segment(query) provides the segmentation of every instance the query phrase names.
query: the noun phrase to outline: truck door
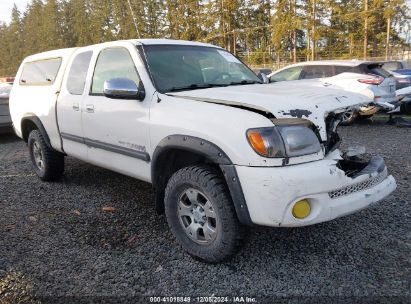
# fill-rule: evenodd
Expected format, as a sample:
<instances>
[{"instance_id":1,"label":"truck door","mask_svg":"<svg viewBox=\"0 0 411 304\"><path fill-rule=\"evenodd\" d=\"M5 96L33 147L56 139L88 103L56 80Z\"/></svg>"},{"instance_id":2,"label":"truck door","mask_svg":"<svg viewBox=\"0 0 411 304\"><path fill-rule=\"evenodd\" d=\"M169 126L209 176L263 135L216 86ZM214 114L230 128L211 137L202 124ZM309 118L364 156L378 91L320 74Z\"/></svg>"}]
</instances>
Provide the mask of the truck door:
<instances>
[{"instance_id":1,"label":"truck door","mask_svg":"<svg viewBox=\"0 0 411 304\"><path fill-rule=\"evenodd\" d=\"M57 119L60 133L62 138L63 148L67 154L83 160L87 160L87 148L84 142L83 136L84 137L82 125L82 114L81 110L85 96L85 85L90 63L93 53L92 51L83 51L75 55L68 67L68 73L65 77L58 100L57 107Z\"/></svg>"},{"instance_id":2,"label":"truck door","mask_svg":"<svg viewBox=\"0 0 411 304\"><path fill-rule=\"evenodd\" d=\"M103 167L144 180L150 180L150 167L149 163L150 157L148 152L149 146L149 107L152 96L147 94L144 100L111 99L104 96L104 81L116 78L126 78L133 81L138 85L141 81L134 60L139 60L136 49L130 51L125 47L115 47L103 48L97 57L89 95L85 100L83 107L83 123L84 135L88 149L88 162Z\"/></svg>"}]
</instances>

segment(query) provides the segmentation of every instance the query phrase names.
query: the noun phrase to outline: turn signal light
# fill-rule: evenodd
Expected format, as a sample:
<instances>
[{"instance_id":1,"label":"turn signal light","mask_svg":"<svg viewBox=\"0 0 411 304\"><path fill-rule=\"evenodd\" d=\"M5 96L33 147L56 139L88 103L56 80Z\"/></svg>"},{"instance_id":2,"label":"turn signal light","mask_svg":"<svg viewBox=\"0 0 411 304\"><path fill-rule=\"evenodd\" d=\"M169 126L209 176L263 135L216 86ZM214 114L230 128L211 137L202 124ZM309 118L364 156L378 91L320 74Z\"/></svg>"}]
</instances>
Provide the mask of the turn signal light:
<instances>
[{"instance_id":1,"label":"turn signal light","mask_svg":"<svg viewBox=\"0 0 411 304\"><path fill-rule=\"evenodd\" d=\"M260 132L255 131L251 131L247 133L248 137L248 138L251 145L259 154L266 156L268 153L268 151L263 137Z\"/></svg>"},{"instance_id":2,"label":"turn signal light","mask_svg":"<svg viewBox=\"0 0 411 304\"><path fill-rule=\"evenodd\" d=\"M292 213L294 217L299 219L303 219L309 216L311 212L311 207L309 202L305 199L304 199L295 203L292 210Z\"/></svg>"}]
</instances>

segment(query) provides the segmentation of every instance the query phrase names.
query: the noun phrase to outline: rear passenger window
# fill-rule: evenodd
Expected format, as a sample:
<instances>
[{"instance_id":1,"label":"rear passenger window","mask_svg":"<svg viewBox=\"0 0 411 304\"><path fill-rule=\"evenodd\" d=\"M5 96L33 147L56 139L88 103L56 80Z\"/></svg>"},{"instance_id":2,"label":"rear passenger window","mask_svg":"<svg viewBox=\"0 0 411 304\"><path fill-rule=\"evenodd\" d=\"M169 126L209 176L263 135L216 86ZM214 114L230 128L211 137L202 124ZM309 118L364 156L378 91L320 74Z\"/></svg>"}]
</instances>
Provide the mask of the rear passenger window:
<instances>
[{"instance_id":1,"label":"rear passenger window","mask_svg":"<svg viewBox=\"0 0 411 304\"><path fill-rule=\"evenodd\" d=\"M322 65L324 66L317 65L319 66L313 65L309 65L304 67L303 75L302 79L310 79L328 77L334 76L333 73L333 68L332 66L328 66Z\"/></svg>"},{"instance_id":2,"label":"rear passenger window","mask_svg":"<svg viewBox=\"0 0 411 304\"><path fill-rule=\"evenodd\" d=\"M335 66L335 75L336 75L347 72L351 72L352 68L348 66Z\"/></svg>"},{"instance_id":3,"label":"rear passenger window","mask_svg":"<svg viewBox=\"0 0 411 304\"><path fill-rule=\"evenodd\" d=\"M129 53L125 48L109 48L101 51L98 58L95 68L92 85L91 94L95 94L99 95L103 94L104 81L116 78L126 78L134 81L138 85L140 81L139 77L136 70L134 63Z\"/></svg>"},{"instance_id":4,"label":"rear passenger window","mask_svg":"<svg viewBox=\"0 0 411 304\"><path fill-rule=\"evenodd\" d=\"M71 66L67 82L67 89L71 95L82 95L84 91L87 73L93 52L91 51L87 51L79 54L75 57Z\"/></svg>"},{"instance_id":5,"label":"rear passenger window","mask_svg":"<svg viewBox=\"0 0 411 304\"><path fill-rule=\"evenodd\" d=\"M303 68L302 66L298 66L296 67L292 67L284 70L275 74L270 77L270 82L288 81L291 80L298 80L300 76L301 72Z\"/></svg>"},{"instance_id":6,"label":"rear passenger window","mask_svg":"<svg viewBox=\"0 0 411 304\"><path fill-rule=\"evenodd\" d=\"M61 63L61 58L50 59L37 61L33 62L28 62L24 64L22 74L20 80L20 84L25 85L49 85L53 84L58 73Z\"/></svg>"}]
</instances>

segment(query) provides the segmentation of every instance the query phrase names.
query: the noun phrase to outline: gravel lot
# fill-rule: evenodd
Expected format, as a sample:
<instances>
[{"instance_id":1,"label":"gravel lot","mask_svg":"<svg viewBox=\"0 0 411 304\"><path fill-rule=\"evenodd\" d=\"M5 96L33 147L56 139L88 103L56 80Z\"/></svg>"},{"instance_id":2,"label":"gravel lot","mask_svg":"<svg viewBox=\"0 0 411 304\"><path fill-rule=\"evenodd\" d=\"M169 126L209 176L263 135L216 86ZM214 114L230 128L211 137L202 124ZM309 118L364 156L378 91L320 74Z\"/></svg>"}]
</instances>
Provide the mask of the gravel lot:
<instances>
[{"instance_id":1,"label":"gravel lot","mask_svg":"<svg viewBox=\"0 0 411 304\"><path fill-rule=\"evenodd\" d=\"M369 153L381 153L398 183L398 191L376 206L353 215L326 223L303 228L273 229L262 227L251 228L249 240L241 252L229 262L218 265L209 265L193 260L178 247L169 231L164 217L156 215L153 206L153 193L150 185L70 158L66 158L66 171L61 183L43 183L32 173L25 144L11 135L0 135L0 303L33 302L56 302L59 296L62 302L96 301L135 302L138 298L147 303L150 296L243 296L256 297L258 303L285 300L300 304L303 299L311 302L352 301L375 303L381 302L400 303L411 302L411 224L410 215L411 147L411 129L396 128L377 121L372 125L364 124L339 128L346 144L366 145Z\"/></svg>"}]
</instances>

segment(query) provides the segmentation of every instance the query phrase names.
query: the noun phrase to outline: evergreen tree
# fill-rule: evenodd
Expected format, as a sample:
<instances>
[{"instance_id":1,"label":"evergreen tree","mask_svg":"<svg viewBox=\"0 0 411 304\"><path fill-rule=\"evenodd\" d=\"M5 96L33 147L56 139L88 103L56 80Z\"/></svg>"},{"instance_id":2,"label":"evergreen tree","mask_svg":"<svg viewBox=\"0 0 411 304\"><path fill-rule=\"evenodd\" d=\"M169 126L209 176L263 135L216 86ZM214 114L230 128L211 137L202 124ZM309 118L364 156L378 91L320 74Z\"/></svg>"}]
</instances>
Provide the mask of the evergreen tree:
<instances>
[{"instance_id":1,"label":"evergreen tree","mask_svg":"<svg viewBox=\"0 0 411 304\"><path fill-rule=\"evenodd\" d=\"M22 39L24 46L23 55L26 56L40 52L50 49L48 45L46 44L48 31L44 32L44 17L43 13L44 5L41 0L33 0L28 6L23 16L23 24Z\"/></svg>"},{"instance_id":2,"label":"evergreen tree","mask_svg":"<svg viewBox=\"0 0 411 304\"><path fill-rule=\"evenodd\" d=\"M362 58L364 37L367 37L367 56L388 57L394 47L398 48L406 43L399 33L409 22L410 9L404 0L368 0L368 11L364 13L364 1L346 0L143 0L32 0L22 14L14 5L9 24L0 23L0 76L15 74L21 61L28 55L53 49L86 45L119 39L142 38L157 38L161 37L209 42L223 47L241 56L251 64L261 64L270 61L296 61L305 58ZM364 26L367 15L367 36Z\"/></svg>"},{"instance_id":3,"label":"evergreen tree","mask_svg":"<svg viewBox=\"0 0 411 304\"><path fill-rule=\"evenodd\" d=\"M0 58L8 59L6 60L0 60L0 70L3 69L7 72L3 73L6 75L12 75L15 73L15 69L20 63L23 57L22 28L22 24L21 20L20 13L16 5L14 5L12 10L12 14L11 21L8 27L4 25L0 26L0 30L4 32L3 37L3 41L1 49L1 54Z\"/></svg>"},{"instance_id":4,"label":"evergreen tree","mask_svg":"<svg viewBox=\"0 0 411 304\"><path fill-rule=\"evenodd\" d=\"M45 4L42 12L43 18L42 26L40 30L43 34L44 39L42 42L45 50L50 50L62 48L66 47L63 35L64 31L62 25L62 15L57 0L48 0Z\"/></svg>"}]
</instances>

